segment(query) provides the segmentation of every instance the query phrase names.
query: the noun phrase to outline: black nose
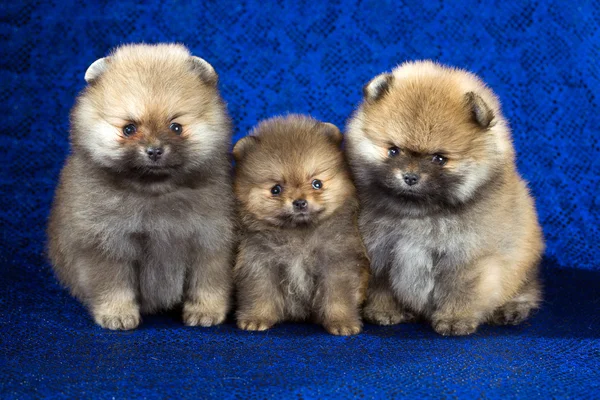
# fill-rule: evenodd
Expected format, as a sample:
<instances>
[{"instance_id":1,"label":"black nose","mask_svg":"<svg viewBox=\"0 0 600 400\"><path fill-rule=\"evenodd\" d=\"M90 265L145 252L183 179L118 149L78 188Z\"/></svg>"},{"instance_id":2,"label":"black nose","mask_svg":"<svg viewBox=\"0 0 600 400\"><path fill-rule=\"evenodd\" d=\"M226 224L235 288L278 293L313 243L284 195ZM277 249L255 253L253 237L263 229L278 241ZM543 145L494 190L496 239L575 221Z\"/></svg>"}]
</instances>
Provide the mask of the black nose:
<instances>
[{"instance_id":1,"label":"black nose","mask_svg":"<svg viewBox=\"0 0 600 400\"><path fill-rule=\"evenodd\" d=\"M296 211L302 211L307 209L308 203L305 199L298 199L293 201L293 206Z\"/></svg>"},{"instance_id":2,"label":"black nose","mask_svg":"<svg viewBox=\"0 0 600 400\"><path fill-rule=\"evenodd\" d=\"M407 185L408 184L410 186L414 185L419 182L419 177L417 174L413 173L407 173L403 175L403 179Z\"/></svg>"},{"instance_id":3,"label":"black nose","mask_svg":"<svg viewBox=\"0 0 600 400\"><path fill-rule=\"evenodd\" d=\"M149 147L145 150L148 156L152 161L156 161L161 157L163 153L163 149L160 147Z\"/></svg>"}]
</instances>

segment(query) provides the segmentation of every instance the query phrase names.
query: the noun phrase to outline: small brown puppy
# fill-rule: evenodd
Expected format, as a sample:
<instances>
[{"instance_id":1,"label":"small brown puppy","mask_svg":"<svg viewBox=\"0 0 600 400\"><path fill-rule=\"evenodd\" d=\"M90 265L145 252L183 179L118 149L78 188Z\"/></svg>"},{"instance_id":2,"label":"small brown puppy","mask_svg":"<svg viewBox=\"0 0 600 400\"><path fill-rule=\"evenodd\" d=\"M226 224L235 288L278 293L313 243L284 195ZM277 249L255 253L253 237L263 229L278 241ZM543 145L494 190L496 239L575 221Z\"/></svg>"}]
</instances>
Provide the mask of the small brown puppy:
<instances>
[{"instance_id":1,"label":"small brown puppy","mask_svg":"<svg viewBox=\"0 0 600 400\"><path fill-rule=\"evenodd\" d=\"M364 297L368 276L368 263L356 223L358 204L340 146L342 135L335 126L303 116L292 115L284 118L274 118L261 122L250 135L237 142L233 152L237 162L234 186L243 226L243 233L234 273L237 289L238 327L248 330L266 330L279 321L312 319L321 324L333 335L356 335L361 329L359 307Z\"/></svg>"},{"instance_id":2,"label":"small brown puppy","mask_svg":"<svg viewBox=\"0 0 600 400\"><path fill-rule=\"evenodd\" d=\"M88 85L79 97L71 115L71 153L61 174L48 227L50 259L59 278L89 308L97 324L110 329L132 329L139 325L141 312L149 313L184 302L183 316L185 324L208 326L222 322L229 308L232 285L233 231L234 200L227 152L231 136L230 121L217 87L217 74L207 62L191 55L185 47L177 45L128 45L116 49L110 56L94 62L84 75Z\"/></svg>"},{"instance_id":3,"label":"small brown puppy","mask_svg":"<svg viewBox=\"0 0 600 400\"><path fill-rule=\"evenodd\" d=\"M364 87L364 101L349 122L347 152L361 201L360 228L371 260L373 274L364 311L366 320L385 325L410 320L415 314L430 319L436 332L446 335L466 335L474 332L481 323L517 324L522 321L539 305L541 295L538 274L538 264L544 247L533 201L515 166L515 155L507 122L502 115L497 97L479 78L467 72L428 62L415 62L401 65L392 72L377 76Z\"/></svg>"}]
</instances>

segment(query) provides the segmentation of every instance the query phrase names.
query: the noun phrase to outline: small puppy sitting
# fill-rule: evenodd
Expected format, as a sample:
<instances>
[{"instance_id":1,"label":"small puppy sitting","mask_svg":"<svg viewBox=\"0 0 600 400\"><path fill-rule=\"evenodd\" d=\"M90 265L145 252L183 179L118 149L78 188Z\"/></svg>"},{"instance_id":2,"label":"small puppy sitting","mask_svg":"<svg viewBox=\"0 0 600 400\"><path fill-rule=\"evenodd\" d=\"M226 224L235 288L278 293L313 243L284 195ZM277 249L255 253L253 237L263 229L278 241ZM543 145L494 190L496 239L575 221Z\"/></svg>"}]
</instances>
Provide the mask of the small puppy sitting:
<instances>
[{"instance_id":1,"label":"small puppy sitting","mask_svg":"<svg viewBox=\"0 0 600 400\"><path fill-rule=\"evenodd\" d=\"M538 265L544 247L532 197L515 167L515 155L507 122L502 115L497 97L479 78L467 72L428 62L415 62L401 65L392 72L377 76L364 87L364 101L348 123L347 152L361 202L360 228L370 257L373 274L364 311L367 320L383 325L394 324L420 316L430 319L436 332L445 335L466 335L474 332L480 323L515 324L522 322L539 304L541 296L538 274Z\"/></svg>"},{"instance_id":2,"label":"small puppy sitting","mask_svg":"<svg viewBox=\"0 0 600 400\"><path fill-rule=\"evenodd\" d=\"M356 224L358 206L354 187L350 179L340 146L342 135L335 126L302 116L292 115L284 118L275 118L261 122L250 135L237 142L233 151L237 164L234 186L243 227L241 242L234 271L238 305L237 318L239 328L249 330L266 330L279 321L312 319L321 324L333 335L355 335L361 331L359 308L364 296L368 277L368 263Z\"/></svg>"},{"instance_id":3,"label":"small puppy sitting","mask_svg":"<svg viewBox=\"0 0 600 400\"><path fill-rule=\"evenodd\" d=\"M183 316L185 324L208 326L222 322L229 308L232 285L233 225L234 200L227 152L231 135L230 121L217 87L217 74L207 62L191 55L185 47L177 45L129 45L118 48L108 57L96 60L84 74L88 85L79 97L71 115L71 153L62 171L48 226L49 256L58 278L89 308L97 324L110 329L133 329L140 323L140 312L149 313L184 302Z\"/></svg>"}]
</instances>

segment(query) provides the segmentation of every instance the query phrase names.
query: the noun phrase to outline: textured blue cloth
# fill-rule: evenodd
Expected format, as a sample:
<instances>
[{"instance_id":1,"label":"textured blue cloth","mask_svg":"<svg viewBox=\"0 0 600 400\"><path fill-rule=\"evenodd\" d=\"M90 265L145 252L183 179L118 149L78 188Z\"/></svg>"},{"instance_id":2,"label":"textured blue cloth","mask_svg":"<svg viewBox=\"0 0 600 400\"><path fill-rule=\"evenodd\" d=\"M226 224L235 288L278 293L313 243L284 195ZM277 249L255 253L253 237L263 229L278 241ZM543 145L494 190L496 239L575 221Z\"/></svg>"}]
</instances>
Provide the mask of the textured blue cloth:
<instances>
[{"instance_id":1,"label":"textured blue cloth","mask_svg":"<svg viewBox=\"0 0 600 400\"><path fill-rule=\"evenodd\" d=\"M496 2L462 1L454 6L440 2L401 4L397 1L273 2L262 0L243 3L205 2L120 1L114 3L73 1L5 1L0 4L0 107L2 118L0 144L0 398L52 397L101 398L207 397L272 398L359 397L596 397L600 396L600 324L599 205L600 58L600 5L585 1ZM475 71L499 94L513 129L519 167L535 195L548 246L543 266L547 298L541 311L520 327L485 327L469 338L442 338L425 325L409 324L391 327L366 326L363 334L349 338L331 337L318 325L284 324L264 333L241 332L231 323L208 329L183 327L179 312L145 318L143 325L133 332L110 332L95 326L84 309L57 284L43 255L44 230L58 174L68 150L68 112L83 85L85 68L119 43L178 41L214 65L239 138L261 119L286 112L307 113L342 127L360 98L362 85L375 75L405 60L429 58Z\"/></svg>"}]
</instances>

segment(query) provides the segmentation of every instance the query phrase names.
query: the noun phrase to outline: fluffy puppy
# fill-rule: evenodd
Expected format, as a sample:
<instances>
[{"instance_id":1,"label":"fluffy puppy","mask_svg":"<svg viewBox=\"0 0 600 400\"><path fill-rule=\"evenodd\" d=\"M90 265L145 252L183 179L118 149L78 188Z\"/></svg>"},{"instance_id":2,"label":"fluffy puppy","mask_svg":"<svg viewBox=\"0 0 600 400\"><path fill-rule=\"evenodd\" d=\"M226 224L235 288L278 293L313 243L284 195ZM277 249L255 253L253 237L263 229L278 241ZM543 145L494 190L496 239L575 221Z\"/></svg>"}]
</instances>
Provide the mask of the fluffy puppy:
<instances>
[{"instance_id":1,"label":"fluffy puppy","mask_svg":"<svg viewBox=\"0 0 600 400\"><path fill-rule=\"evenodd\" d=\"M368 276L368 263L356 223L358 204L340 146L342 139L340 131L332 124L319 122L306 116L292 115L284 118L274 118L262 122L251 133L236 144L233 153L237 163L234 186L243 227L241 242L234 271L238 305L237 318L239 328L247 330L266 330L279 321L312 319L321 324L333 335L356 335L361 329L359 307L364 297Z\"/></svg>"},{"instance_id":2,"label":"fluffy puppy","mask_svg":"<svg viewBox=\"0 0 600 400\"><path fill-rule=\"evenodd\" d=\"M93 63L84 75L88 85L79 97L71 113L71 152L61 174L48 226L49 256L58 278L89 308L97 324L110 329L133 329L140 323L140 312L149 313L184 302L183 316L185 324L208 326L222 322L229 308L232 285L233 238L232 219L234 203L227 152L231 136L230 120L217 88L217 75L208 62L191 55L183 45L129 45L118 48L109 56Z\"/></svg>"},{"instance_id":3,"label":"fluffy puppy","mask_svg":"<svg viewBox=\"0 0 600 400\"><path fill-rule=\"evenodd\" d=\"M465 335L473 333L481 323L516 324L524 320L541 301L538 265L544 246L533 200L515 167L515 155L507 122L502 115L497 97L480 79L471 73L426 61L402 64L391 72L376 77L364 87L364 101L349 121L347 132L347 153L356 182L362 209L359 224L371 261L373 274L364 311L367 320L383 325L394 324L420 316L429 319L437 332L444 335Z\"/></svg>"}]
</instances>

